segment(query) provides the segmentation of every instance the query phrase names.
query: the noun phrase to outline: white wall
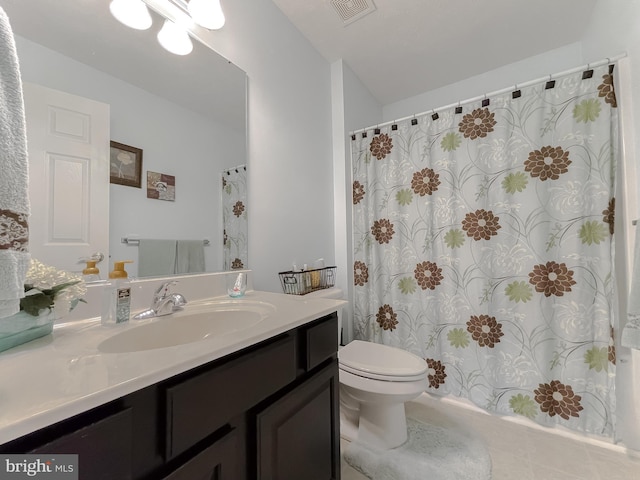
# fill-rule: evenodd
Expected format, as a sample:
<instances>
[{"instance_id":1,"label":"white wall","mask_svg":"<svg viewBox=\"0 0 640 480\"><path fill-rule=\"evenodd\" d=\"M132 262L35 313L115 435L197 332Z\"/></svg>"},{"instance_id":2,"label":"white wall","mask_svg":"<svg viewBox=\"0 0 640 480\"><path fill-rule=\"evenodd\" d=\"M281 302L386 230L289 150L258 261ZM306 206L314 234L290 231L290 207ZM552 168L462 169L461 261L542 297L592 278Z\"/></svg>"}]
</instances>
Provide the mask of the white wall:
<instances>
[{"instance_id":1,"label":"white wall","mask_svg":"<svg viewBox=\"0 0 640 480\"><path fill-rule=\"evenodd\" d=\"M248 114L249 156L248 180L249 184L249 266L253 271L255 289L282 292L278 272L290 269L293 262L302 265L323 257L328 265L335 263L333 216L333 180L331 118L331 89L330 66L271 1L224 1L226 23L224 28L212 34L208 42L214 49L248 73L249 82Z\"/></svg>"},{"instance_id":2,"label":"white wall","mask_svg":"<svg viewBox=\"0 0 640 480\"><path fill-rule=\"evenodd\" d=\"M141 238L210 239L211 245L205 248L207 271L222 270L221 184L220 171L246 162L245 141L244 134L212 121L140 89L18 36L16 40L23 81L35 83L109 104L111 115L111 140L143 149L143 166L142 189L112 184L110 188L110 220L110 244L111 262L99 265L104 279L114 260L133 259L135 264L126 267L131 276L136 276L138 248L121 244L120 238L134 234ZM146 174L148 170L176 176L176 202L153 200L146 197Z\"/></svg>"},{"instance_id":3,"label":"white wall","mask_svg":"<svg viewBox=\"0 0 640 480\"><path fill-rule=\"evenodd\" d=\"M384 121L391 121L415 114L425 112L503 89L582 65L583 61L580 42L576 42L554 50L522 60L440 88L384 106L383 111ZM372 125L370 124L357 127L364 128Z\"/></svg>"}]
</instances>

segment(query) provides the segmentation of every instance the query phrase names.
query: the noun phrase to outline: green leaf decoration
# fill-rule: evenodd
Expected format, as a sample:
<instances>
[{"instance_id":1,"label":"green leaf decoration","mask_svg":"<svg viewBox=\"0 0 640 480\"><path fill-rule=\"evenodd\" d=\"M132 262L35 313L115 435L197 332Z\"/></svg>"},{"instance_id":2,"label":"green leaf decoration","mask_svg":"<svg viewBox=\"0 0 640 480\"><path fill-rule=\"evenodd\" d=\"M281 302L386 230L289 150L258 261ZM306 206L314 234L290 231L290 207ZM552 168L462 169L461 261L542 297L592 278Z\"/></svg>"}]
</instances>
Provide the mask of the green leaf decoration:
<instances>
[{"instance_id":1,"label":"green leaf decoration","mask_svg":"<svg viewBox=\"0 0 640 480\"><path fill-rule=\"evenodd\" d=\"M413 199L413 193L411 189L403 189L399 191L398 191L396 195L396 200L398 204L402 206L406 206L411 204Z\"/></svg>"},{"instance_id":2,"label":"green leaf decoration","mask_svg":"<svg viewBox=\"0 0 640 480\"><path fill-rule=\"evenodd\" d=\"M446 245L450 248L458 248L462 246L465 242L465 235L463 231L459 229L451 229L445 234L444 239Z\"/></svg>"},{"instance_id":3,"label":"green leaf decoration","mask_svg":"<svg viewBox=\"0 0 640 480\"><path fill-rule=\"evenodd\" d=\"M517 303L520 302L525 303L530 300L531 300L533 293L531 286L527 283L523 281L515 281L508 285L505 289L505 295L512 301Z\"/></svg>"},{"instance_id":4,"label":"green leaf decoration","mask_svg":"<svg viewBox=\"0 0 640 480\"><path fill-rule=\"evenodd\" d=\"M413 277L404 277L399 282L398 287L401 292L406 295L412 294L416 291L417 287L416 283Z\"/></svg>"},{"instance_id":5,"label":"green leaf decoration","mask_svg":"<svg viewBox=\"0 0 640 480\"><path fill-rule=\"evenodd\" d=\"M584 100L574 107L573 114L574 117L577 122L582 122L586 123L595 121L598 117L602 108L598 99L593 98Z\"/></svg>"},{"instance_id":6,"label":"green leaf decoration","mask_svg":"<svg viewBox=\"0 0 640 480\"><path fill-rule=\"evenodd\" d=\"M606 347L599 348L594 346L585 353L584 357L585 363L589 364L589 369L592 369L598 372L605 371L607 370L608 360L608 348Z\"/></svg>"},{"instance_id":7,"label":"green leaf decoration","mask_svg":"<svg viewBox=\"0 0 640 480\"><path fill-rule=\"evenodd\" d=\"M441 142L441 147L445 152L449 152L455 150L460 146L461 142L461 136L455 132L451 132L446 134L443 138Z\"/></svg>"},{"instance_id":8,"label":"green leaf decoration","mask_svg":"<svg viewBox=\"0 0 640 480\"><path fill-rule=\"evenodd\" d=\"M50 308L54 305L54 296L51 294L47 294L43 292L40 292L35 294L25 296L25 297L20 300L20 304L21 310L23 310L27 313L34 316L38 316L40 311L40 310Z\"/></svg>"},{"instance_id":9,"label":"green leaf decoration","mask_svg":"<svg viewBox=\"0 0 640 480\"><path fill-rule=\"evenodd\" d=\"M525 416L526 417L532 419L537 415L537 411L536 404L532 398L527 395L518 394L510 398L509 404L514 413Z\"/></svg>"},{"instance_id":10,"label":"green leaf decoration","mask_svg":"<svg viewBox=\"0 0 640 480\"><path fill-rule=\"evenodd\" d=\"M506 193L512 194L524 191L528 183L528 179L526 174L522 172L516 172L508 175L504 178L502 182L502 186Z\"/></svg>"},{"instance_id":11,"label":"green leaf decoration","mask_svg":"<svg viewBox=\"0 0 640 480\"><path fill-rule=\"evenodd\" d=\"M591 245L595 243L595 244L599 244L605 240L609 238L609 233L608 226L606 226L602 223L597 221L586 221L580 228L579 236L583 244Z\"/></svg>"},{"instance_id":12,"label":"green leaf decoration","mask_svg":"<svg viewBox=\"0 0 640 480\"><path fill-rule=\"evenodd\" d=\"M464 348L468 346L470 342L469 335L465 329L459 328L454 328L447 333L447 338L451 345L456 348Z\"/></svg>"}]
</instances>

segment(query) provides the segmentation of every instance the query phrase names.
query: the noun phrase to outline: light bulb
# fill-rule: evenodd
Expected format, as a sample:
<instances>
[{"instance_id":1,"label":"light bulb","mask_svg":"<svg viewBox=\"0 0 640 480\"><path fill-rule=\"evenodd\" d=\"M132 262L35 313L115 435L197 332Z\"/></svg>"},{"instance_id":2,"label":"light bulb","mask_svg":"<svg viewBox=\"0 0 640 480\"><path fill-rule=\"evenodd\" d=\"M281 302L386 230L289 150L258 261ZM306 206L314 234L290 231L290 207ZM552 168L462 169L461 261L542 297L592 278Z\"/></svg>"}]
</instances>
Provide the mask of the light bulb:
<instances>
[{"instance_id":1,"label":"light bulb","mask_svg":"<svg viewBox=\"0 0 640 480\"><path fill-rule=\"evenodd\" d=\"M192 51L193 45L186 31L171 21L166 19L162 28L157 34L157 38L160 44L168 51L177 55L187 55Z\"/></svg>"},{"instance_id":2,"label":"light bulb","mask_svg":"<svg viewBox=\"0 0 640 480\"><path fill-rule=\"evenodd\" d=\"M225 23L225 18L220 4L220 0L190 0L188 4L188 9L195 23L205 28L212 30L216 30L222 28Z\"/></svg>"},{"instance_id":3,"label":"light bulb","mask_svg":"<svg viewBox=\"0 0 640 480\"><path fill-rule=\"evenodd\" d=\"M109 7L112 14L118 21L129 27L140 30L147 30L152 24L152 18L146 5L140 0L112 0Z\"/></svg>"}]
</instances>

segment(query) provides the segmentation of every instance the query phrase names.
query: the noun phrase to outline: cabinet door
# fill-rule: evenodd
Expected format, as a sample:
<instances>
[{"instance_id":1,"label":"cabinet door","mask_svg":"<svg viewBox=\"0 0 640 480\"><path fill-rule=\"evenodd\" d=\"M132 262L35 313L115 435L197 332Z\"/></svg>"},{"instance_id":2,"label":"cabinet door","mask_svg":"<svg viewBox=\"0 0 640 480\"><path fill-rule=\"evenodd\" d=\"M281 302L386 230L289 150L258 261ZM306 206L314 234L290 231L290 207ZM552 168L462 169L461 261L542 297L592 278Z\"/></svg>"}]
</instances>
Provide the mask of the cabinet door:
<instances>
[{"instance_id":1,"label":"cabinet door","mask_svg":"<svg viewBox=\"0 0 640 480\"><path fill-rule=\"evenodd\" d=\"M257 447L257 479L264 480L340 480L338 365L335 360L301 385L278 400L257 415L256 423Z\"/></svg>"},{"instance_id":2,"label":"cabinet door","mask_svg":"<svg viewBox=\"0 0 640 480\"><path fill-rule=\"evenodd\" d=\"M240 476L240 466L239 464L241 457L238 452L240 447L238 431L235 429L228 433L221 439L217 441L163 479L164 480L239 480Z\"/></svg>"},{"instance_id":3,"label":"cabinet door","mask_svg":"<svg viewBox=\"0 0 640 480\"><path fill-rule=\"evenodd\" d=\"M132 478L132 409L127 409L62 437L29 452L33 454L77 454L79 463L78 474L79 480L126 480Z\"/></svg>"},{"instance_id":4,"label":"cabinet door","mask_svg":"<svg viewBox=\"0 0 640 480\"><path fill-rule=\"evenodd\" d=\"M166 459L174 458L222 427L231 419L238 416L295 380L296 374L296 342L293 336L287 335L237 358L172 386L166 389L167 420L166 445Z\"/></svg>"}]
</instances>

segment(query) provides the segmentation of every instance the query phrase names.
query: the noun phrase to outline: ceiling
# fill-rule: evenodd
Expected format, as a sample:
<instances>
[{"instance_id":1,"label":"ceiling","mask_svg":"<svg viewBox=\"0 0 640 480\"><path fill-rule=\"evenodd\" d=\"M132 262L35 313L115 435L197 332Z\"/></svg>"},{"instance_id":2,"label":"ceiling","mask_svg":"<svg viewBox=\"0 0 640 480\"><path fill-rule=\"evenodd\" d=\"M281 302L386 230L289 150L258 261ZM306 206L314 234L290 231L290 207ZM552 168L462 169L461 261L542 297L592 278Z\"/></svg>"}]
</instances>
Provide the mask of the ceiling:
<instances>
[{"instance_id":1,"label":"ceiling","mask_svg":"<svg viewBox=\"0 0 640 480\"><path fill-rule=\"evenodd\" d=\"M342 58L382 106L411 97L580 40L587 28L596 0L272 0L329 63ZM196 41L192 55L178 57L163 50L155 41L155 31L139 32L123 26L113 19L108 11L108 0L0 0L0 5L6 10L15 33L58 51L192 109L209 115L214 112L227 119L234 118L237 125L244 127L244 111L239 116L228 95L218 93L238 84L244 101L244 77L232 76L227 81L219 73L211 74L202 70L203 65L215 64L215 70L240 70ZM355 6L374 7L373 11L349 23L342 19L333 4L348 8ZM162 3L155 0L144 0L149 3Z\"/></svg>"},{"instance_id":2,"label":"ceiling","mask_svg":"<svg viewBox=\"0 0 640 480\"><path fill-rule=\"evenodd\" d=\"M129 83L216 121L224 123L238 130L244 131L246 124L246 76L240 69L198 41L193 41L194 49L190 55L178 56L165 51L156 40L156 34L164 20L152 10L153 24L150 30L140 31L126 27L113 18L109 11L109 0L0 0L0 6L6 11L14 34L30 40ZM154 5L159 2L149 0L150 4Z\"/></svg>"},{"instance_id":3,"label":"ceiling","mask_svg":"<svg viewBox=\"0 0 640 480\"><path fill-rule=\"evenodd\" d=\"M581 40L597 0L280 0L272 0L321 54L331 63L342 58L382 106L456 82L535 55ZM355 12L361 3L363 8L374 5L376 9L348 24L333 5L342 6L342 11L354 8L349 13Z\"/></svg>"}]
</instances>

